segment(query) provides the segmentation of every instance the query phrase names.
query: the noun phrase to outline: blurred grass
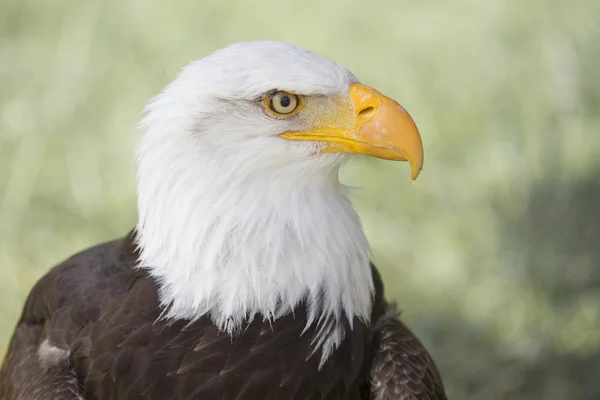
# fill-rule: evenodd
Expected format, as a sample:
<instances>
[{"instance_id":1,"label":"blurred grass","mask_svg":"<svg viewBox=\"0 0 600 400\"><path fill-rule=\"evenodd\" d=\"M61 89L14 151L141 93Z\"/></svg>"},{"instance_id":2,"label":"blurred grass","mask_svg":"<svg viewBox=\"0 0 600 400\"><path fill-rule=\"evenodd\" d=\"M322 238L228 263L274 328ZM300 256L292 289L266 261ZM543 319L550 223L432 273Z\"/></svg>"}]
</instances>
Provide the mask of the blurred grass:
<instances>
[{"instance_id":1,"label":"blurred grass","mask_svg":"<svg viewBox=\"0 0 600 400\"><path fill-rule=\"evenodd\" d=\"M594 0L420 1L254 1L144 1L48 2L0 0L0 289L4 295L0 308L0 351L2 355L30 287L52 265L86 246L125 234L136 221L134 174L131 153L135 125L144 102L174 77L181 66L231 42L255 39L278 39L304 46L347 65L363 81L399 100L411 112L421 129L426 149L425 171L416 183L409 182L407 166L364 158L351 163L343 172L344 182L364 188L353 197L386 280L388 294L400 303L407 321L422 338L438 362L453 399L600 399L600 198L600 2Z\"/></svg>"}]
</instances>

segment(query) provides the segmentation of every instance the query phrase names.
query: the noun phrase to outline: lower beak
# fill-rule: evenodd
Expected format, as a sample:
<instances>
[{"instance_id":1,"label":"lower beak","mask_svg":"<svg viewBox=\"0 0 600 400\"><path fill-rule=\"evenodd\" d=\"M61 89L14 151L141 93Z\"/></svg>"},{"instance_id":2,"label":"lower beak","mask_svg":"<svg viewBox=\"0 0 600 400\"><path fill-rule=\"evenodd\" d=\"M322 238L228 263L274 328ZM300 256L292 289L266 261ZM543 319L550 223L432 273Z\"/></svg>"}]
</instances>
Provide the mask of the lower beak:
<instances>
[{"instance_id":1,"label":"lower beak","mask_svg":"<svg viewBox=\"0 0 600 400\"><path fill-rule=\"evenodd\" d=\"M295 140L311 140L329 143L323 152L339 152L363 154L384 159L409 162L411 169L411 175L413 180L417 178L423 166L423 146L419 132L414 122L405 109L396 102L367 86L355 83L350 86L350 99L353 105L353 113L354 127L326 126L311 129L310 132L290 132L280 135L284 138Z\"/></svg>"}]
</instances>

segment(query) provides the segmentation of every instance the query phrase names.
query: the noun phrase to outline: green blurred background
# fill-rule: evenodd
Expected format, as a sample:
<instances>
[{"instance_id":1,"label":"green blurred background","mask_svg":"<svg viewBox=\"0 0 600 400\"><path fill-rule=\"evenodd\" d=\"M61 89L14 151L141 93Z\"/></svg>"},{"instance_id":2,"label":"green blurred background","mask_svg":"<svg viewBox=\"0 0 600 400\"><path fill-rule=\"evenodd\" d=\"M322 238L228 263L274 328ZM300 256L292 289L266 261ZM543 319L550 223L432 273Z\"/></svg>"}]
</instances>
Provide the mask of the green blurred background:
<instances>
[{"instance_id":1,"label":"green blurred background","mask_svg":"<svg viewBox=\"0 0 600 400\"><path fill-rule=\"evenodd\" d=\"M1 0L0 5L0 309L0 356L4 351L26 295L36 280L54 264L87 246L125 234L136 222L134 168L131 157L135 126L144 103L174 77L183 65L231 42L254 39L278 39L301 45L338 61L352 70L362 81L395 98L410 111L420 127L426 150L425 170L416 184L410 181L407 165L366 158L356 160L344 169L342 179L347 184L363 187L353 196L387 285L388 294L404 309L404 318L429 348L438 363L452 399L600 399L600 21L599 0L500 0L276 1L37 1Z\"/></svg>"}]
</instances>

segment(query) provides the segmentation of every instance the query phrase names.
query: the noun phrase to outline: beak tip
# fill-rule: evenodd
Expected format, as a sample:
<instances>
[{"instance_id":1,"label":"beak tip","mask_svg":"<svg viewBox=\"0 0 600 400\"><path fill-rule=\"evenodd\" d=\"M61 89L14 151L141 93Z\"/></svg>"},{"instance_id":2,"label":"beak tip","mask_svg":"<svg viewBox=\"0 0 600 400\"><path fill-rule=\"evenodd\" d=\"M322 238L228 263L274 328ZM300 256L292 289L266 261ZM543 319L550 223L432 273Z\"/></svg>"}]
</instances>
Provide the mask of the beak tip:
<instances>
[{"instance_id":1,"label":"beak tip","mask_svg":"<svg viewBox=\"0 0 600 400\"><path fill-rule=\"evenodd\" d=\"M418 164L412 164L411 162L411 177L414 182L418 177L420 174L422 170L422 163Z\"/></svg>"}]
</instances>

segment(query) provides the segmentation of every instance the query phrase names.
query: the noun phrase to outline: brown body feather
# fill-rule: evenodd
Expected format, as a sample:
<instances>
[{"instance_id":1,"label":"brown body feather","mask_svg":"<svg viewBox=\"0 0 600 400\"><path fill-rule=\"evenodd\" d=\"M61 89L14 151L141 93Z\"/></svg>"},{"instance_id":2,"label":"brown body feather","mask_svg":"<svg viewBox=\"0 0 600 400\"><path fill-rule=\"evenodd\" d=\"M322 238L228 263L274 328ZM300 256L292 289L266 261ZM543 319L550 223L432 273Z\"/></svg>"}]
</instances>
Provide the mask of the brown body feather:
<instances>
[{"instance_id":1,"label":"brown body feather","mask_svg":"<svg viewBox=\"0 0 600 400\"><path fill-rule=\"evenodd\" d=\"M31 292L17 326L0 372L0 398L4 400L139 399L158 400L181 399L349 399L445 399L442 383L434 363L422 345L388 308L383 298L383 286L375 268L376 297L370 326L354 319L352 329L348 328L344 341L319 370L319 354L309 357L314 332L301 333L306 324L305 305L299 305L296 312L270 323L257 318L243 331L233 337L218 331L209 319L204 317L192 322L161 319L156 283L142 270L134 268L137 258L131 234L124 239L100 245L82 252L53 269L37 283ZM48 355L39 350L45 344L57 351Z\"/></svg>"}]
</instances>

